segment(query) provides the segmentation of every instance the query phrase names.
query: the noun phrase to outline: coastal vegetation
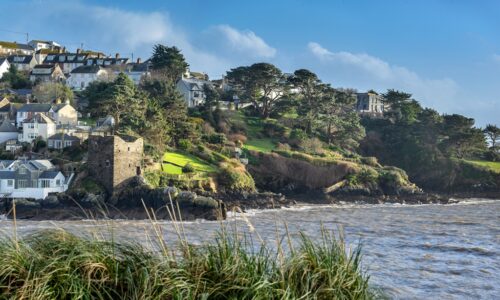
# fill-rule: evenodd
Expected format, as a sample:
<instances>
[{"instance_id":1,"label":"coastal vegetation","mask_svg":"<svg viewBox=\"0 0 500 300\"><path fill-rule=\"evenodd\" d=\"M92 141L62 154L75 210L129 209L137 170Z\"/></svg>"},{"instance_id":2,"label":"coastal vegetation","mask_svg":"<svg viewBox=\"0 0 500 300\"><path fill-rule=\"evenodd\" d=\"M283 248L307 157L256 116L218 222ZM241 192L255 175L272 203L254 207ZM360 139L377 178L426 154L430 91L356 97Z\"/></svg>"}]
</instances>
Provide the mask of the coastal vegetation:
<instances>
[{"instance_id":1,"label":"coastal vegetation","mask_svg":"<svg viewBox=\"0 0 500 300\"><path fill-rule=\"evenodd\" d=\"M223 227L210 244L191 245L181 237L182 229L178 230L180 241L175 247L160 238L155 244L155 251L135 243L95 237L80 237L62 230L36 232L21 239L2 237L0 241L0 298L6 299L209 299L367 299L372 297L368 282L369 277L362 271L360 247L350 251L342 238L324 229L319 240L312 240L300 232L293 241L289 235L274 245L263 242L256 242L247 235ZM160 229L155 227L159 234Z\"/></svg>"}]
</instances>

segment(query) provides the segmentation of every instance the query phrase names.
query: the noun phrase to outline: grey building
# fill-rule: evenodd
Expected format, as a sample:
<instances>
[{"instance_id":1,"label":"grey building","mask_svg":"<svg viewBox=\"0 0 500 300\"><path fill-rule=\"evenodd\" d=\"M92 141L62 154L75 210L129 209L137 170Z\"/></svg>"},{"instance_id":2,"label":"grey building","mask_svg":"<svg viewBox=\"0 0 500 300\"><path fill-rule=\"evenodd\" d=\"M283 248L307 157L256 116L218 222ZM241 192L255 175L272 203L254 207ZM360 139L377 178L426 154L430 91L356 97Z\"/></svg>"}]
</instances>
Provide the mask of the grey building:
<instances>
[{"instance_id":1,"label":"grey building","mask_svg":"<svg viewBox=\"0 0 500 300\"><path fill-rule=\"evenodd\" d=\"M356 93L357 97L356 110L358 113L365 114L380 115L384 113L386 109L384 102L384 98L380 95L370 92L365 93Z\"/></svg>"}]
</instances>

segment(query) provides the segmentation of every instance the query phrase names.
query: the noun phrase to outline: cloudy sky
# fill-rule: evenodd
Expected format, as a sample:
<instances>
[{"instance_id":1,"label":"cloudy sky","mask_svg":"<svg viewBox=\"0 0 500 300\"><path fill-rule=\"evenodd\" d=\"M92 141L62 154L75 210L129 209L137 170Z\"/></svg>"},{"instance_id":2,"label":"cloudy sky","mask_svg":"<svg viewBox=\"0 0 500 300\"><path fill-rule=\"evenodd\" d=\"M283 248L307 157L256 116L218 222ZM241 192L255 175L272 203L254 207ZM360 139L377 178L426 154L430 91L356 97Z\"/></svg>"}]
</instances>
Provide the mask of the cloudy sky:
<instances>
[{"instance_id":1,"label":"cloudy sky","mask_svg":"<svg viewBox=\"0 0 500 300\"><path fill-rule=\"evenodd\" d=\"M108 0L95 1L73 0L2 0L2 11L0 15L0 40L25 41L25 36L16 32L28 32L30 38L55 40L73 50L81 45L110 54L118 52L123 56L148 58L155 43L178 46L182 50L193 70L206 72L213 78L219 78L230 68L262 61L274 63L285 72L292 72L299 68L307 68L315 72L325 81L336 87L349 87L364 91L372 89L382 92L391 87L411 93L426 106L434 108L443 113L458 113L474 117L480 127L490 122L500 125L500 1L421 0L417 1L362 1L254 0L250 1L162 0L134 1Z\"/></svg>"}]
</instances>

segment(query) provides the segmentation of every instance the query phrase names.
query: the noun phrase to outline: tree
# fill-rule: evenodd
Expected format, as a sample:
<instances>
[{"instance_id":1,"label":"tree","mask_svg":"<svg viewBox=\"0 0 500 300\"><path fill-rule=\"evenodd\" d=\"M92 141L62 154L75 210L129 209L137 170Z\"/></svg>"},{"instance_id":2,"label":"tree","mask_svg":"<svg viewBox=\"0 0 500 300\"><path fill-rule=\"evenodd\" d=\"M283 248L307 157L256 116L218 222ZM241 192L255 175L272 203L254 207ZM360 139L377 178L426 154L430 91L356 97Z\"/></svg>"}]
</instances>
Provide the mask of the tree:
<instances>
[{"instance_id":1,"label":"tree","mask_svg":"<svg viewBox=\"0 0 500 300\"><path fill-rule=\"evenodd\" d=\"M151 58L152 66L153 70L158 74L167 78L168 81L174 82L178 80L186 71L189 66L180 50L176 46L170 47L164 45L158 44L154 46L153 54Z\"/></svg>"},{"instance_id":2,"label":"tree","mask_svg":"<svg viewBox=\"0 0 500 300\"><path fill-rule=\"evenodd\" d=\"M43 82L33 87L33 95L39 103L52 103L59 99L63 101L63 102L68 101L73 104L74 95L71 89L67 86L62 83L56 82Z\"/></svg>"},{"instance_id":3,"label":"tree","mask_svg":"<svg viewBox=\"0 0 500 300\"><path fill-rule=\"evenodd\" d=\"M483 131L486 136L488 137L491 147L491 149L497 149L498 145L497 143L500 141L500 128L495 125L489 124L488 124Z\"/></svg>"},{"instance_id":4,"label":"tree","mask_svg":"<svg viewBox=\"0 0 500 300\"><path fill-rule=\"evenodd\" d=\"M140 105L141 101L133 82L127 75L122 72L116 78L111 85L108 86L103 92L104 98L100 106L101 113L114 116L117 127L120 127L122 120L125 120L129 124L137 121L137 118L143 115L143 111L144 107Z\"/></svg>"},{"instance_id":5,"label":"tree","mask_svg":"<svg viewBox=\"0 0 500 300\"><path fill-rule=\"evenodd\" d=\"M265 119L268 118L273 111L277 102L281 100L287 95L288 87L286 83L286 79L280 70L272 64L266 63L257 63L250 66L245 66L232 69L227 73L227 78L229 82L238 93L243 101L248 101L252 103L259 116Z\"/></svg>"},{"instance_id":6,"label":"tree","mask_svg":"<svg viewBox=\"0 0 500 300\"><path fill-rule=\"evenodd\" d=\"M9 68L8 72L4 73L1 79L0 78L0 82L4 82L10 85L11 88L16 89L30 88L31 87L31 83L27 77L23 73L19 72L16 66L12 64Z\"/></svg>"},{"instance_id":7,"label":"tree","mask_svg":"<svg viewBox=\"0 0 500 300\"><path fill-rule=\"evenodd\" d=\"M293 76L289 80L289 81L297 92L296 94L297 100L297 111L299 118L305 125L306 132L310 134L314 129L314 122L318 120L319 109L323 96L324 91L329 87L323 84L316 74L306 69L300 69L295 71Z\"/></svg>"},{"instance_id":8,"label":"tree","mask_svg":"<svg viewBox=\"0 0 500 300\"><path fill-rule=\"evenodd\" d=\"M385 102L389 105L393 106L403 102L406 102L411 100L412 94L406 93L405 92L392 89L390 89L384 94L382 94L383 97Z\"/></svg>"}]
</instances>

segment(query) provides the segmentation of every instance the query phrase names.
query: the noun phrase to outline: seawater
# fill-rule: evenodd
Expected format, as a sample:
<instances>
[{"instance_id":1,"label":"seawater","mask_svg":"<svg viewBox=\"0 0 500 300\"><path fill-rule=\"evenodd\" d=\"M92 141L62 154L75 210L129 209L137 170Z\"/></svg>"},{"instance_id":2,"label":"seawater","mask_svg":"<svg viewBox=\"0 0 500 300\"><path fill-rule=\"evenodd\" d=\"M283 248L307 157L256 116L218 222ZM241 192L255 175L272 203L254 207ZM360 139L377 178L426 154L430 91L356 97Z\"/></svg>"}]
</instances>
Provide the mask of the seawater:
<instances>
[{"instance_id":1,"label":"seawater","mask_svg":"<svg viewBox=\"0 0 500 300\"><path fill-rule=\"evenodd\" d=\"M468 199L452 205L366 205L302 206L277 210L253 210L243 214L232 214L224 224L250 235L256 240L261 238L273 245L287 234L284 223L288 224L288 232L294 239L301 230L311 237L318 238L322 227L342 233L351 247L361 245L363 254L363 267L370 276L371 285L393 298L406 299L500 299L500 200ZM124 220L102 221L87 220L83 221L17 221L17 235L22 236L43 229L63 229L81 235L120 239L142 243L146 246L156 247L157 236L150 221L138 221ZM193 222L158 222L162 237L173 245L177 240L176 225L191 243L203 243L212 241L222 223L198 220ZM0 235L14 235L13 222L0 217Z\"/></svg>"}]
</instances>

